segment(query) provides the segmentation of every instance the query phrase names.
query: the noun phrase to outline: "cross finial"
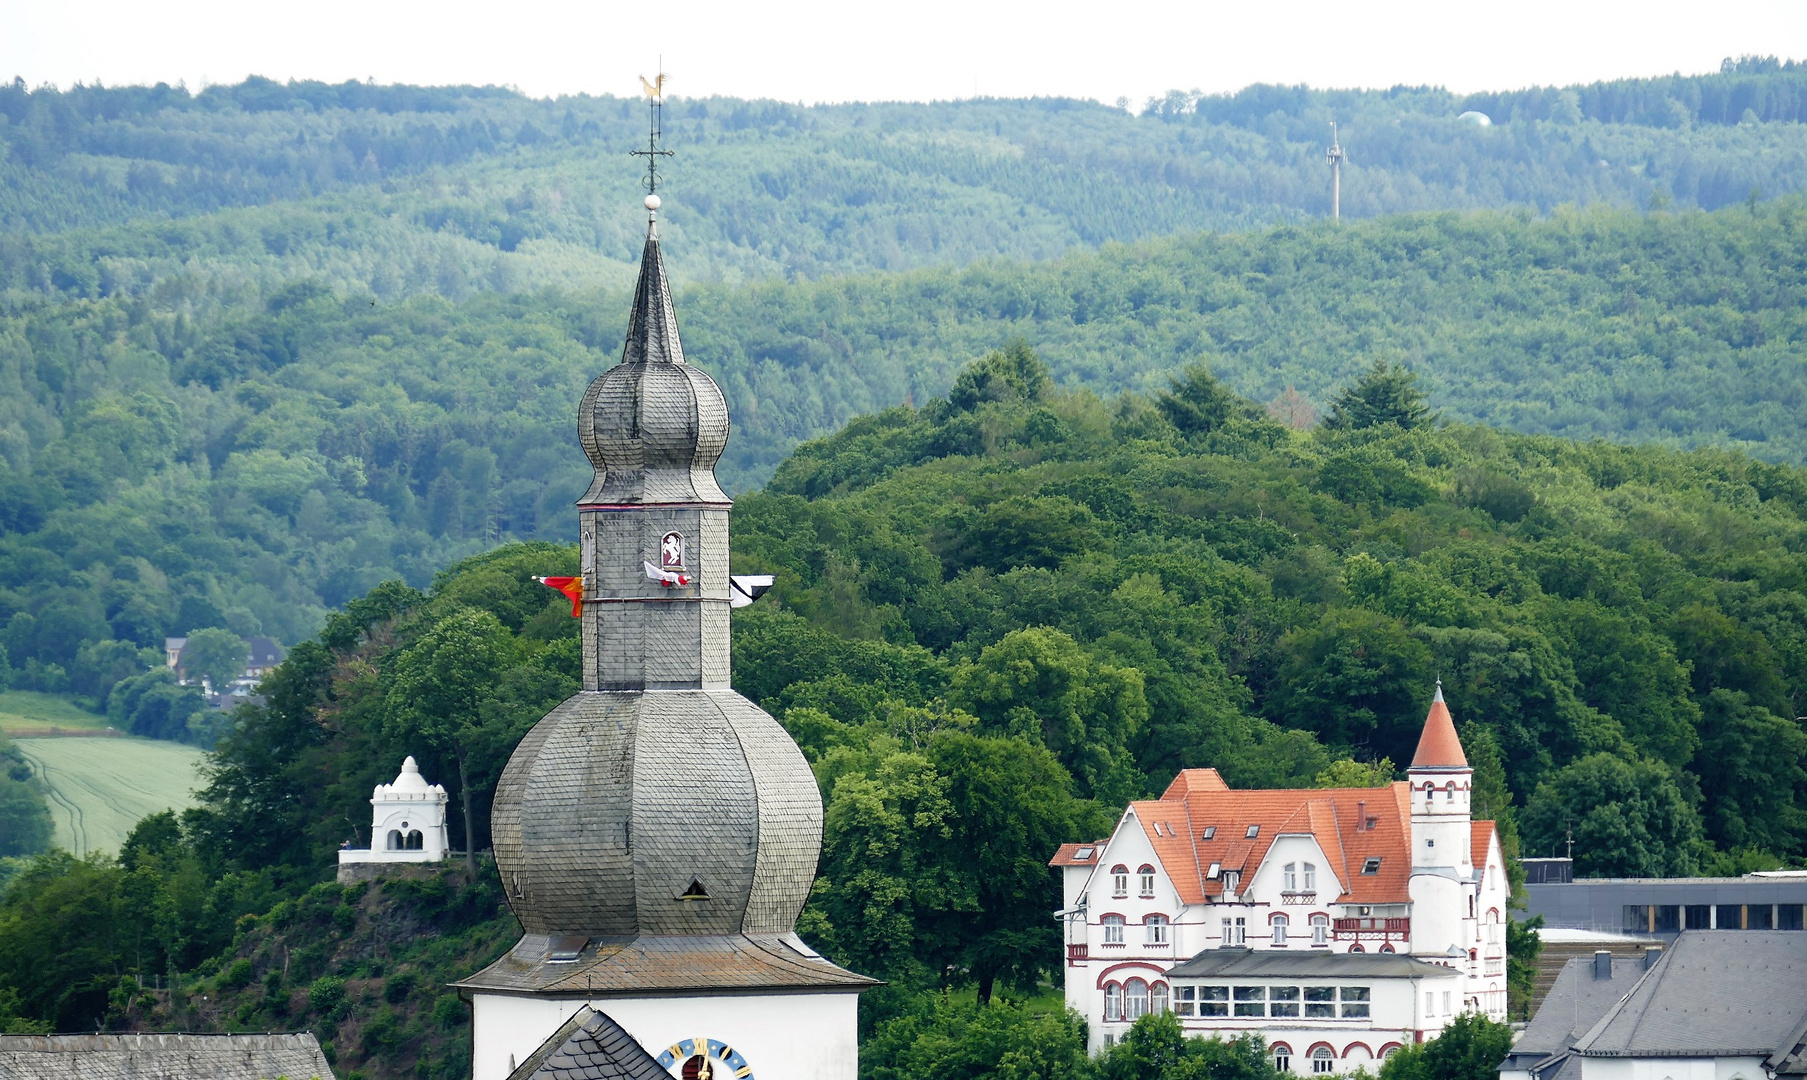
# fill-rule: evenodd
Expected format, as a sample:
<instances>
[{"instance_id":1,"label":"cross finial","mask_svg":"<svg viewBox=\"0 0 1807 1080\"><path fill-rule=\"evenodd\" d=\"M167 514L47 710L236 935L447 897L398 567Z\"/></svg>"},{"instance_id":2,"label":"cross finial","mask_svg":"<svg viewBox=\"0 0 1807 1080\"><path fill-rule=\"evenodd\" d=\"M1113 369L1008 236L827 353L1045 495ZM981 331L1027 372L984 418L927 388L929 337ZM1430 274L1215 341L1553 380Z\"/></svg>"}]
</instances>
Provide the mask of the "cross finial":
<instances>
[{"instance_id":1,"label":"cross finial","mask_svg":"<svg viewBox=\"0 0 1807 1080\"><path fill-rule=\"evenodd\" d=\"M653 80L640 76L641 85L649 105L649 137L646 149L629 151L632 156L642 156L647 158L647 172L642 182L648 194L647 205L650 213L655 213L658 205L656 196L658 184L657 162L660 158L673 156L673 152L660 147L659 143L662 136L662 109L665 84L670 75L662 71L662 66Z\"/></svg>"}]
</instances>

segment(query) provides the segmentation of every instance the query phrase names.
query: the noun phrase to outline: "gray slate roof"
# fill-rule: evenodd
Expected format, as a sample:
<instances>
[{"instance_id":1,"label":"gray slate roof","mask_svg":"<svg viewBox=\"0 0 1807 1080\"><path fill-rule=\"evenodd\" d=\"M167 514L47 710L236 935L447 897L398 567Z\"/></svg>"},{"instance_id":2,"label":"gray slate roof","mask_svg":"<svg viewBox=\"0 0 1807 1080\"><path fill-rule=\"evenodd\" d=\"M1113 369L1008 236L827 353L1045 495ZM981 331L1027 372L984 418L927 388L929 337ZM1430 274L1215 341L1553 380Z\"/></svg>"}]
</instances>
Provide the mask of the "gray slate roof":
<instances>
[{"instance_id":1,"label":"gray slate roof","mask_svg":"<svg viewBox=\"0 0 1807 1080\"><path fill-rule=\"evenodd\" d=\"M592 940L585 944L574 961L551 960L555 938L529 934L508 954L480 972L454 985L481 991L583 996L682 990L859 990L877 984L875 980L842 969L810 950L794 935L643 936L638 938Z\"/></svg>"},{"instance_id":2,"label":"gray slate roof","mask_svg":"<svg viewBox=\"0 0 1807 1080\"><path fill-rule=\"evenodd\" d=\"M1298 952L1242 947L1230 947L1205 950L1167 972L1169 978L1285 977L1296 978L1457 977L1457 970L1401 954L1370 953Z\"/></svg>"},{"instance_id":3,"label":"gray slate roof","mask_svg":"<svg viewBox=\"0 0 1807 1080\"><path fill-rule=\"evenodd\" d=\"M1700 1057L1788 1055L1800 1040L1803 1021L1807 1019L1807 931L1691 931L1682 933L1632 991L1574 1044L1574 1053L1592 1057Z\"/></svg>"},{"instance_id":4,"label":"gray slate roof","mask_svg":"<svg viewBox=\"0 0 1807 1080\"><path fill-rule=\"evenodd\" d=\"M333 1080L333 1074L312 1033L245 1035L175 1034L0 1035L0 1076L10 1080L274 1080L281 1076L293 1080Z\"/></svg>"},{"instance_id":5,"label":"gray slate roof","mask_svg":"<svg viewBox=\"0 0 1807 1080\"><path fill-rule=\"evenodd\" d=\"M635 1040L605 1014L584 1005L509 1075L508 1080L670 1080L670 1074Z\"/></svg>"},{"instance_id":6,"label":"gray slate roof","mask_svg":"<svg viewBox=\"0 0 1807 1080\"><path fill-rule=\"evenodd\" d=\"M1568 960L1530 1023L1514 1043L1511 1053L1502 1068L1527 1069L1555 1055L1564 1054L1616 1004L1630 992L1647 970L1643 957L1615 957L1612 961L1612 978L1595 979L1593 957L1576 957ZM1546 1071L1540 1074L1547 1080L1560 1076L1560 1071Z\"/></svg>"}]
</instances>

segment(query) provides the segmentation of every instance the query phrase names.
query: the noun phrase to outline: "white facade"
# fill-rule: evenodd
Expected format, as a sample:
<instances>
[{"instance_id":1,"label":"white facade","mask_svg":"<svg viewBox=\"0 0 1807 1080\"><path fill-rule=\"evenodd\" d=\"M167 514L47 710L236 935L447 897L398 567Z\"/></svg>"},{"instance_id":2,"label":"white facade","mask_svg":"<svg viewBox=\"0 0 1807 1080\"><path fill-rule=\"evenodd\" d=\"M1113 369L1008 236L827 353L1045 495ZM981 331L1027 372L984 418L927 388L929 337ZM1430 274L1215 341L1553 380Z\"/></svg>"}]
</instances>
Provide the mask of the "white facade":
<instances>
[{"instance_id":1,"label":"white facade","mask_svg":"<svg viewBox=\"0 0 1807 1080\"><path fill-rule=\"evenodd\" d=\"M1505 925L1509 887L1493 823L1471 821L1472 780L1440 698L1432 712L1453 752L1429 757L1450 763L1409 769L1408 780L1386 788L1240 792L1229 789L1213 770L1187 770L1160 799L1131 803L1108 841L1063 847L1053 862L1062 869L1067 1003L1087 1018L1094 1052L1121 1038L1138 1016L1151 1010L1173 1010L1189 1033L1231 1035L1252 1030L1287 1052L1289 1068L1302 1072L1348 1072L1398 1046L1434 1037L1453 1016L1473 1010L1500 1022L1506 1018ZM1181 984L1166 973L1204 951L1239 946L1297 954L1386 953L1404 955L1449 969L1454 977L1391 977L1370 982L1367 1016L1351 1015L1313 1026L1285 1000L1278 1011L1211 1016L1181 1005ZM1286 987L1342 985L1300 976ZM1323 1046L1335 1055L1329 1064L1311 1058ZM1329 1021L1320 1000L1317 1019Z\"/></svg>"},{"instance_id":2,"label":"white facade","mask_svg":"<svg viewBox=\"0 0 1807 1080\"><path fill-rule=\"evenodd\" d=\"M1771 1075L1764 1067L1764 1058L1749 1057L1693 1058L1575 1058L1568 1069L1573 1070L1579 1064L1579 1080L1764 1080Z\"/></svg>"},{"instance_id":3,"label":"white facade","mask_svg":"<svg viewBox=\"0 0 1807 1080\"><path fill-rule=\"evenodd\" d=\"M358 863L409 863L434 862L446 858L449 851L446 826L447 793L440 784L429 785L421 775L415 759L409 755L394 783L377 785L370 800L373 812L370 849L344 848L338 853L340 866Z\"/></svg>"},{"instance_id":4,"label":"white facade","mask_svg":"<svg viewBox=\"0 0 1807 1080\"><path fill-rule=\"evenodd\" d=\"M483 993L473 994L473 1080L505 1080L517 1064L530 1056L584 1003L609 1016L656 1058L671 1052L674 1076L680 1073L684 1043L701 1040L717 1054L723 1045L743 1059L747 1072L737 1080L787 1080L803 1076L823 1080L855 1080L857 1073L857 991L613 997L578 999Z\"/></svg>"}]
</instances>

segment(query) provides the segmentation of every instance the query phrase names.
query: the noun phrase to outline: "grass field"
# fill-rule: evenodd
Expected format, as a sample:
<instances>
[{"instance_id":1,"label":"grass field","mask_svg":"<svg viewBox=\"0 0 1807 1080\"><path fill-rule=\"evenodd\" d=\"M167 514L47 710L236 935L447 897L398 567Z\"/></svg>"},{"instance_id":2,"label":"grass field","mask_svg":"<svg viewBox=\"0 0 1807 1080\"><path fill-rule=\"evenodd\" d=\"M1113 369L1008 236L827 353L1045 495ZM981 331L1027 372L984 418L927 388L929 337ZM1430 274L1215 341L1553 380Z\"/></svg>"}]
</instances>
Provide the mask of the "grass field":
<instances>
[{"instance_id":1,"label":"grass field","mask_svg":"<svg viewBox=\"0 0 1807 1080\"><path fill-rule=\"evenodd\" d=\"M19 738L15 743L47 782L57 845L78 854L116 851L135 824L144 816L167 809L191 807L203 753L194 747L168 742L135 738Z\"/></svg>"},{"instance_id":2,"label":"grass field","mask_svg":"<svg viewBox=\"0 0 1807 1080\"><path fill-rule=\"evenodd\" d=\"M10 690L0 693L0 732L8 733L40 731L46 728L77 729L102 729L108 725L104 716L86 711L65 697L32 691Z\"/></svg>"}]
</instances>

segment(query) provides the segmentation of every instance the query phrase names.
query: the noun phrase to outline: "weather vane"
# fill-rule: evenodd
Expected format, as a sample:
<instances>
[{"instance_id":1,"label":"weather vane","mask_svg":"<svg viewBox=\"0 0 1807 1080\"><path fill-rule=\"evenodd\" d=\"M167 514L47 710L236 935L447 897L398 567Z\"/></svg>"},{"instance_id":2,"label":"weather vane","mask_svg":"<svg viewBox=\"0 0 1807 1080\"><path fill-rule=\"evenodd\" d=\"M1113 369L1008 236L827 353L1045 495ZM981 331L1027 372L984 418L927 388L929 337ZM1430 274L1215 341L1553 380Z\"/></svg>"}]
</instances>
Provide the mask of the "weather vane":
<instances>
[{"instance_id":1,"label":"weather vane","mask_svg":"<svg viewBox=\"0 0 1807 1080\"><path fill-rule=\"evenodd\" d=\"M656 196L658 180L656 165L659 158L674 156L672 151L660 148L659 141L662 136L662 110L664 89L668 74L663 72L661 59L660 70L654 79L649 81L643 75L639 77L644 92L649 102L649 141L646 149L629 151L632 156L643 156L647 158L647 172L643 182L649 197L649 207L655 206L650 197Z\"/></svg>"}]
</instances>

